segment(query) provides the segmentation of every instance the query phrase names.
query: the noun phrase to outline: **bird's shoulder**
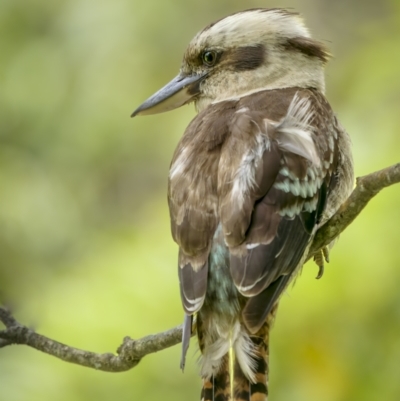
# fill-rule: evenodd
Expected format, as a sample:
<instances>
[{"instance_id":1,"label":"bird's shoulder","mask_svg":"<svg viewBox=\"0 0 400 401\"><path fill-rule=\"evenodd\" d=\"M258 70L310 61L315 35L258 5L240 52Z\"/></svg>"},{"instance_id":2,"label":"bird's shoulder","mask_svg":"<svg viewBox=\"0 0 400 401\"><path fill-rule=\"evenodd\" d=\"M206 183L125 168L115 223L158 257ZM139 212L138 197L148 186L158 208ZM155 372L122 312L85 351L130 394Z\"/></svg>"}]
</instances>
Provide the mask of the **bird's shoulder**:
<instances>
[{"instance_id":1,"label":"bird's shoulder","mask_svg":"<svg viewBox=\"0 0 400 401\"><path fill-rule=\"evenodd\" d=\"M309 123L314 129L312 133L318 145L322 152L328 146L327 139L327 133L336 136L339 128L334 114L330 105L323 94L318 90L309 88L290 87L286 88L262 90L237 98L228 99L223 101L212 103L193 118L179 142L173 157L172 164L184 150L187 154L195 151L197 156L218 153L223 145L232 134L235 129L244 136L253 129L255 124L259 126L264 125L264 121L280 122L287 114L295 97L299 101L306 99L313 115Z\"/></svg>"}]
</instances>

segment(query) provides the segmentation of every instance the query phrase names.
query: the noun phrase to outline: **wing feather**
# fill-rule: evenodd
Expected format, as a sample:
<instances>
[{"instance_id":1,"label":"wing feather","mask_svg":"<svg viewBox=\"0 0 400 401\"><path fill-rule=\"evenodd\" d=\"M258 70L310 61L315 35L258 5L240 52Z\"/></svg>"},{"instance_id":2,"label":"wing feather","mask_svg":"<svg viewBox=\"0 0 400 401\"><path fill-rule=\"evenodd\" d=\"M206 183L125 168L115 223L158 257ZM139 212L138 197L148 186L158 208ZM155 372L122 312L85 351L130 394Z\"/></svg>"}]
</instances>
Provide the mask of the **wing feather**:
<instances>
[{"instance_id":1,"label":"wing feather","mask_svg":"<svg viewBox=\"0 0 400 401\"><path fill-rule=\"evenodd\" d=\"M179 246L179 266L178 270L182 303L185 311L188 315L192 315L201 308L206 294L208 273L208 259L213 237L218 223L217 207L218 203L217 192L217 173L221 144L228 133L226 123L232 110L232 102L226 102L215 106L210 110L199 114L191 123L186 130L178 145L172 160L170 169L168 199L170 212L172 236Z\"/></svg>"},{"instance_id":2,"label":"wing feather","mask_svg":"<svg viewBox=\"0 0 400 401\"><path fill-rule=\"evenodd\" d=\"M261 112L243 111L232 120L234 127L231 131L221 155L219 180L221 205L220 214L226 242L230 250L230 269L232 278L237 288L244 296L249 298L243 311L243 320L251 332L256 332L288 283L300 268L318 222L325 206L327 184L334 168L333 161L337 159L330 154L336 151L326 146L324 133L313 123L317 115L312 108L316 106L311 97L300 96L296 93L293 97L286 114L280 121L270 121ZM236 149L240 149L241 157L235 156Z\"/></svg>"}]
</instances>

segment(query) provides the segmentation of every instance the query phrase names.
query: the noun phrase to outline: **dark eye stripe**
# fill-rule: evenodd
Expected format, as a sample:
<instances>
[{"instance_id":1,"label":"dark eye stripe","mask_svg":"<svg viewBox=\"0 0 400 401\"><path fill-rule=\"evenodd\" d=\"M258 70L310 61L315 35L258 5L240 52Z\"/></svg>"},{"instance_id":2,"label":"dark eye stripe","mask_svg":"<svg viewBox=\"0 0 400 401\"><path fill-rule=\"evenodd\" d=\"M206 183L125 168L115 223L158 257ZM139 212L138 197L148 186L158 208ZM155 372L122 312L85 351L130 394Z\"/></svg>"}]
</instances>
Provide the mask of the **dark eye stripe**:
<instances>
[{"instance_id":1,"label":"dark eye stripe","mask_svg":"<svg viewBox=\"0 0 400 401\"><path fill-rule=\"evenodd\" d=\"M254 46L250 46L240 47L231 51L229 58L229 63L235 70L240 71L251 70L255 69L259 67L264 63L266 55L265 48L263 44L258 44Z\"/></svg>"},{"instance_id":2,"label":"dark eye stripe","mask_svg":"<svg viewBox=\"0 0 400 401\"><path fill-rule=\"evenodd\" d=\"M288 39L284 46L288 50L292 50L299 51L306 55L310 57L316 57L320 59L325 64L329 59L330 55L328 50L323 43L321 43L315 40L310 38L300 37L295 37Z\"/></svg>"}]
</instances>

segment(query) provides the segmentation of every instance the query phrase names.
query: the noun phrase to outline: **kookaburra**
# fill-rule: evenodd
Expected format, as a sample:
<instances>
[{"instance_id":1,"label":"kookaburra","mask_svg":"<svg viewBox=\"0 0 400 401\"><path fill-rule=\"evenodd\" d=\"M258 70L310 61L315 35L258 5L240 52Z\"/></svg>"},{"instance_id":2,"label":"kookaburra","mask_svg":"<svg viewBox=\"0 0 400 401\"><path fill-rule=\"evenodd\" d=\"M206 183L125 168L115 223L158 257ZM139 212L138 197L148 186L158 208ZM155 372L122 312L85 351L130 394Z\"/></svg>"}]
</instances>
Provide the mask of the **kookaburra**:
<instances>
[{"instance_id":1,"label":"kookaburra","mask_svg":"<svg viewBox=\"0 0 400 401\"><path fill-rule=\"evenodd\" d=\"M194 315L201 355L201 373L203 381L202 400L266 400L266 373L268 366L268 330L277 301L303 265L316 230L330 218L351 192L353 184L353 170L349 136L338 121L324 95L324 67L330 55L325 46L311 37L301 18L297 14L279 9L253 9L236 13L210 24L196 35L185 52L178 76L142 104L131 116L159 113L193 102L198 112L187 128L174 153L170 169L168 197L173 238L179 246L179 276L181 297L185 315L183 342L183 361L188 344Z\"/></svg>"}]
</instances>

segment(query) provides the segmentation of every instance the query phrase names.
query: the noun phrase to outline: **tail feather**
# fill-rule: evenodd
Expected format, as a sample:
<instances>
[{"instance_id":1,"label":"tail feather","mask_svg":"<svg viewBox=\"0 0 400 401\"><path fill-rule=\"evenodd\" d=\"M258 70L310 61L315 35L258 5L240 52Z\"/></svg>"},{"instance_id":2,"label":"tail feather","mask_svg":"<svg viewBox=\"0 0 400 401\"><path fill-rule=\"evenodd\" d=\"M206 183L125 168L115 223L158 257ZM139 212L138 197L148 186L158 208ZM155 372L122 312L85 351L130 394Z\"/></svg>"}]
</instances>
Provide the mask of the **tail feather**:
<instances>
[{"instance_id":1,"label":"tail feather","mask_svg":"<svg viewBox=\"0 0 400 401\"><path fill-rule=\"evenodd\" d=\"M219 372L209 378L203 379L203 387L201 393L201 401L231 401L231 390L229 368L229 354L226 354L223 358L221 363Z\"/></svg>"},{"instance_id":2,"label":"tail feather","mask_svg":"<svg viewBox=\"0 0 400 401\"><path fill-rule=\"evenodd\" d=\"M218 338L217 334L218 330L214 332L211 328L214 324L207 318L204 322L201 314L198 314L196 324L199 347L202 354L201 361L201 372L203 379L203 386L201 392L201 401L231 401L230 361L229 352L229 338Z\"/></svg>"},{"instance_id":3,"label":"tail feather","mask_svg":"<svg viewBox=\"0 0 400 401\"><path fill-rule=\"evenodd\" d=\"M235 361L233 383L233 401L267 401L268 397L268 382L269 360L269 334L277 309L277 303L272 309L265 322L258 331L254 335L250 335L250 339L253 344L254 376L254 380L250 381L248 377L244 374L237 357Z\"/></svg>"},{"instance_id":4,"label":"tail feather","mask_svg":"<svg viewBox=\"0 0 400 401\"><path fill-rule=\"evenodd\" d=\"M261 341L255 341L255 347L257 355L254 359L255 370L254 383L249 380L244 374L239 364L237 359L235 360L234 375L234 386L233 397L234 401L266 401L268 394L267 380L268 378L268 347L262 338L256 338Z\"/></svg>"},{"instance_id":5,"label":"tail feather","mask_svg":"<svg viewBox=\"0 0 400 401\"><path fill-rule=\"evenodd\" d=\"M201 401L267 401L268 397L269 344L269 332L277 311L277 304L275 304L257 333L251 334L244 324L235 324L231 333L232 347L235 352L234 368L231 376L230 367L230 355L220 343L221 337L208 344L210 334L200 316L197 321L197 331L200 349L202 353L203 360L211 361L212 369L206 369L203 373L203 387L201 393Z\"/></svg>"}]
</instances>

